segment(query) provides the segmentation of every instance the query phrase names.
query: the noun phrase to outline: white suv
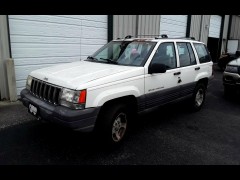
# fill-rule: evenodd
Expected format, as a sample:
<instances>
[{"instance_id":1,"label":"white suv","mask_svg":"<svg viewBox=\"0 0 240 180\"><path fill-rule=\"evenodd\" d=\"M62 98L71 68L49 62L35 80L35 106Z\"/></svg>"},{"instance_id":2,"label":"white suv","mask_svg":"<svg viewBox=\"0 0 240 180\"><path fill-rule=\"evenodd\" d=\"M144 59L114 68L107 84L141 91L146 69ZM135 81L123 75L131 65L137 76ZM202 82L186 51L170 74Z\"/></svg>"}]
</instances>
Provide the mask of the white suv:
<instances>
[{"instance_id":1,"label":"white suv","mask_svg":"<svg viewBox=\"0 0 240 180\"><path fill-rule=\"evenodd\" d=\"M144 111L151 108L181 99L191 98L191 105L194 110L200 110L204 102L207 87L209 81L213 75L211 58L207 49L204 43L196 41L191 38L171 39L164 36L161 38L134 38L128 36L124 39L119 39L111 41L85 60L77 62L62 64L34 71L29 74L26 85L26 89L21 91L21 97L23 104L28 108L29 112L38 118L61 124L68 127L82 131L91 131L95 129L102 135L111 142L116 144L122 140L128 128L128 124L132 119L134 114Z\"/></svg>"}]
</instances>

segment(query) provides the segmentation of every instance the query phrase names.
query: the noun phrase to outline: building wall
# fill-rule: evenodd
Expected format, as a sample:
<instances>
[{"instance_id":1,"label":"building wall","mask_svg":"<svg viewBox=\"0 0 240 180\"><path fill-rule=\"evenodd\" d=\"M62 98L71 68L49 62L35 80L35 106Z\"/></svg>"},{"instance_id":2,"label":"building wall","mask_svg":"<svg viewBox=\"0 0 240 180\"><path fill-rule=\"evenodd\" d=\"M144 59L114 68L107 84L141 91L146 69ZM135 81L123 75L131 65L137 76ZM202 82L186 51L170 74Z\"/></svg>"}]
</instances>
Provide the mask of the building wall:
<instances>
[{"instance_id":1,"label":"building wall","mask_svg":"<svg viewBox=\"0 0 240 180\"><path fill-rule=\"evenodd\" d=\"M207 44L208 37L209 31L210 19L211 15L192 15L190 31L190 36L196 38L196 40L199 40Z\"/></svg>"},{"instance_id":2,"label":"building wall","mask_svg":"<svg viewBox=\"0 0 240 180\"><path fill-rule=\"evenodd\" d=\"M161 16L159 15L114 15L113 22L113 38L115 39L119 37L122 38L126 36L126 35L130 35L142 37L144 37L139 35L159 35L160 33L160 22ZM209 31L210 19L211 15L192 15L191 25L190 30L190 37L194 37L198 40L202 41L207 44L208 35Z\"/></svg>"},{"instance_id":3,"label":"building wall","mask_svg":"<svg viewBox=\"0 0 240 180\"><path fill-rule=\"evenodd\" d=\"M11 44L12 54L12 58L14 59L16 76L17 93L19 94L21 90L25 87L26 79L28 75L31 71L61 63L66 63L82 60L93 53L105 44L107 43L107 15L41 15L9 15L9 27Z\"/></svg>"},{"instance_id":4,"label":"building wall","mask_svg":"<svg viewBox=\"0 0 240 180\"><path fill-rule=\"evenodd\" d=\"M144 37L143 35L159 35L160 33L160 20L161 16L159 15L139 15L138 22L138 33L139 37ZM147 36L147 37L151 37L152 36ZM156 36L153 36L154 37Z\"/></svg>"},{"instance_id":5,"label":"building wall","mask_svg":"<svg viewBox=\"0 0 240 180\"><path fill-rule=\"evenodd\" d=\"M230 37L228 38L233 39L240 39L240 17L235 15L232 16L232 21L231 28Z\"/></svg>"},{"instance_id":6,"label":"building wall","mask_svg":"<svg viewBox=\"0 0 240 180\"><path fill-rule=\"evenodd\" d=\"M114 15L113 20L113 39L119 38L123 38L127 35L129 35L136 36L137 30L137 15Z\"/></svg>"},{"instance_id":7,"label":"building wall","mask_svg":"<svg viewBox=\"0 0 240 180\"><path fill-rule=\"evenodd\" d=\"M210 21L211 15L203 15L202 18L202 23L201 32L201 36L200 41L205 42L203 43L207 44L209 31Z\"/></svg>"},{"instance_id":8,"label":"building wall","mask_svg":"<svg viewBox=\"0 0 240 180\"><path fill-rule=\"evenodd\" d=\"M221 54L225 53L227 50L227 37L228 33L229 21L230 16L229 15L225 15L224 24L223 33L222 46L221 50Z\"/></svg>"},{"instance_id":9,"label":"building wall","mask_svg":"<svg viewBox=\"0 0 240 180\"><path fill-rule=\"evenodd\" d=\"M200 36L198 35L200 35L201 17L203 16L199 15L192 15L191 20L190 35L190 37L194 37L196 40L200 40Z\"/></svg>"},{"instance_id":10,"label":"building wall","mask_svg":"<svg viewBox=\"0 0 240 180\"><path fill-rule=\"evenodd\" d=\"M0 91L1 97L0 95L0 100L5 98L7 99L9 98L9 94L7 80L6 63L7 59L10 58L9 44L8 37L7 17L6 15L5 15L0 15Z\"/></svg>"},{"instance_id":11,"label":"building wall","mask_svg":"<svg viewBox=\"0 0 240 180\"><path fill-rule=\"evenodd\" d=\"M234 15L232 15L232 20L230 30L230 34L229 39L238 39L239 43L238 44L238 49L240 49L240 16Z\"/></svg>"}]
</instances>

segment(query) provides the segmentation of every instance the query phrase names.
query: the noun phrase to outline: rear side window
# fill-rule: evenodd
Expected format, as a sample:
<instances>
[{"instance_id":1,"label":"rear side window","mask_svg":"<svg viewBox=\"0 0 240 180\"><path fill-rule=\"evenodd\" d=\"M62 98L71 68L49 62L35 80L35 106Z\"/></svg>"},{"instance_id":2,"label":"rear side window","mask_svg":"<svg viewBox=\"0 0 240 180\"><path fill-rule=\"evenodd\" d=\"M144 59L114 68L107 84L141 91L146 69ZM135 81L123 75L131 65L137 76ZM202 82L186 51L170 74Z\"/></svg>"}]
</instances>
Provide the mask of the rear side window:
<instances>
[{"instance_id":1,"label":"rear side window","mask_svg":"<svg viewBox=\"0 0 240 180\"><path fill-rule=\"evenodd\" d=\"M177 46L179 55L180 67L188 66L191 65L191 60L189 51L187 45L187 43L183 42L185 43L180 42L182 43L177 43Z\"/></svg>"},{"instance_id":2,"label":"rear side window","mask_svg":"<svg viewBox=\"0 0 240 180\"><path fill-rule=\"evenodd\" d=\"M194 43L194 46L197 52L199 59L200 63L204 63L209 62L211 61L211 57L207 48L204 44L196 43Z\"/></svg>"},{"instance_id":3,"label":"rear side window","mask_svg":"<svg viewBox=\"0 0 240 180\"><path fill-rule=\"evenodd\" d=\"M196 63L196 61L194 53L192 47L190 43L187 43L187 45L189 52L191 60L191 65L197 64Z\"/></svg>"}]
</instances>

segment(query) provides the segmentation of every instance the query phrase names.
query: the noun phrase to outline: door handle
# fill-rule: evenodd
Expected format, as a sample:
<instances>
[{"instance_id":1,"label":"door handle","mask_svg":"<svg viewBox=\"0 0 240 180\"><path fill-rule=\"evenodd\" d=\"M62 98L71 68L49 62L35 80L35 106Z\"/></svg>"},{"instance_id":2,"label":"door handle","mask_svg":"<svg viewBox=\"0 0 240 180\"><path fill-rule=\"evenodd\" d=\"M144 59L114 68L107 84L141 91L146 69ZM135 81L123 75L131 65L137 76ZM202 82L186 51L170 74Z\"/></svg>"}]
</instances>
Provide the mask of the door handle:
<instances>
[{"instance_id":1,"label":"door handle","mask_svg":"<svg viewBox=\"0 0 240 180\"><path fill-rule=\"evenodd\" d=\"M196 67L195 70L200 70L200 67Z\"/></svg>"},{"instance_id":2,"label":"door handle","mask_svg":"<svg viewBox=\"0 0 240 180\"><path fill-rule=\"evenodd\" d=\"M175 72L174 75L180 75L182 73L180 72Z\"/></svg>"}]
</instances>

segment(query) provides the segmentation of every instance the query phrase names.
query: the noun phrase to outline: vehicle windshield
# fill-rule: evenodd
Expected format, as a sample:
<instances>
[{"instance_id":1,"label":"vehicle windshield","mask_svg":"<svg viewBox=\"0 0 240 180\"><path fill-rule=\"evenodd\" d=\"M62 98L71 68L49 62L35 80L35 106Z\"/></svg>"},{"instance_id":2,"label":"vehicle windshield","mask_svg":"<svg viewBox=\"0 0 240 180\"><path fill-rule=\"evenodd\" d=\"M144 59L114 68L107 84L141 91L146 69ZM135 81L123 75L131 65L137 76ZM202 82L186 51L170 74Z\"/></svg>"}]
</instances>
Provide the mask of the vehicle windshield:
<instances>
[{"instance_id":1,"label":"vehicle windshield","mask_svg":"<svg viewBox=\"0 0 240 180\"><path fill-rule=\"evenodd\" d=\"M143 66L151 53L153 49L156 44L156 42L138 41L112 41L101 48L95 53L91 56L89 56L87 60L95 62L100 62L116 64L120 65L139 66Z\"/></svg>"}]
</instances>

